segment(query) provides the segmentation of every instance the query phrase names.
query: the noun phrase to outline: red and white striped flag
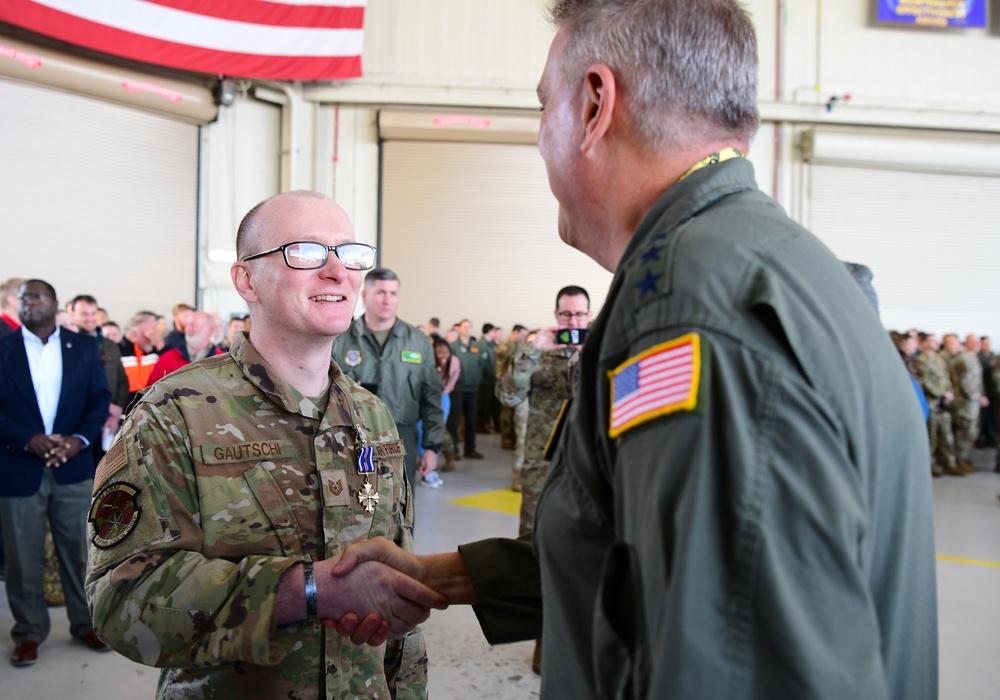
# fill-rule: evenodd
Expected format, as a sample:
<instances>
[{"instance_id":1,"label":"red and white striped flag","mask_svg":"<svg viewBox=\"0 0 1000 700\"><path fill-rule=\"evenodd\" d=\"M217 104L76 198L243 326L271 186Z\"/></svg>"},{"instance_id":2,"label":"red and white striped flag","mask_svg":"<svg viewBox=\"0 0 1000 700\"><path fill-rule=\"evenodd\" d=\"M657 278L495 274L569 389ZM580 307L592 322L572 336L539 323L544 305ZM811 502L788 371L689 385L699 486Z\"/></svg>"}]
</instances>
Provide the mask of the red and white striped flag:
<instances>
[{"instance_id":1,"label":"red and white striped flag","mask_svg":"<svg viewBox=\"0 0 1000 700\"><path fill-rule=\"evenodd\" d=\"M697 334L691 333L678 339L655 346L630 359L609 373L611 385L611 408L609 436L614 438L631 428L659 416L682 410L692 410L696 407L700 374L700 339Z\"/></svg>"},{"instance_id":2,"label":"red and white striped flag","mask_svg":"<svg viewBox=\"0 0 1000 700\"><path fill-rule=\"evenodd\" d=\"M286 80L330 80L360 77L363 29L364 0L1 0L0 20L73 44L138 61L193 71L237 77Z\"/></svg>"}]
</instances>

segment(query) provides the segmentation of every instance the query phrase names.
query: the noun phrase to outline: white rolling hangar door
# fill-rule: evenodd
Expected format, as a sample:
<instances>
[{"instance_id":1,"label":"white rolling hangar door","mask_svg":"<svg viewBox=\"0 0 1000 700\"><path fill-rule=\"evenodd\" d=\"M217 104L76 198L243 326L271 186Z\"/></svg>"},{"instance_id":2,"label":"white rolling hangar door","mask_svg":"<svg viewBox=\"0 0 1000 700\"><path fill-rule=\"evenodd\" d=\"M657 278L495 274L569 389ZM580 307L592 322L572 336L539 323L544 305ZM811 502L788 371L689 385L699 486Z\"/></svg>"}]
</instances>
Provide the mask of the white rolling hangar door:
<instances>
[{"instance_id":1,"label":"white rolling hangar door","mask_svg":"<svg viewBox=\"0 0 1000 700\"><path fill-rule=\"evenodd\" d=\"M140 91L160 90L160 94L139 94L139 109L105 100L99 84L92 96L63 91L76 89L73 77L57 76L52 87L30 74L16 81L0 77L0 104L4 105L3 128L0 132L0 159L8 166L0 170L0 208L3 212L4 246L0 276L37 277L53 283L62 303L81 293L93 294L121 325L136 311L147 308L165 314L178 301L195 301L199 130L196 124L215 112L208 91L196 86L189 89L204 92L209 105L193 105L190 92L177 99L177 82L158 78L144 81L136 73L39 50L44 68L56 70L81 62L90 75L107 74L81 83L103 80L119 92L127 79ZM167 105L162 114L146 109L143 101L156 105L156 99ZM172 113L183 100L195 110L191 115Z\"/></svg>"},{"instance_id":2,"label":"white rolling hangar door","mask_svg":"<svg viewBox=\"0 0 1000 700\"><path fill-rule=\"evenodd\" d=\"M557 203L550 192L543 162L536 148L538 115L523 113L448 113L444 111L389 109L380 111L381 166L380 265L393 269L401 277L400 317L417 326L438 315L444 329L463 318L471 319L477 337L484 321L509 329L517 322L532 327L553 325L554 296L561 287L574 284L587 288L595 314L601 309L612 275L559 239L557 231Z\"/></svg>"},{"instance_id":3,"label":"white rolling hangar door","mask_svg":"<svg viewBox=\"0 0 1000 700\"><path fill-rule=\"evenodd\" d=\"M825 242L840 259L864 263L874 271L873 283L879 296L882 321L887 329L902 330L913 327L940 335L950 332L1000 336L1000 315L995 312L995 301L1000 295L1000 136L880 129L856 129L816 128L803 136L805 225Z\"/></svg>"}]
</instances>

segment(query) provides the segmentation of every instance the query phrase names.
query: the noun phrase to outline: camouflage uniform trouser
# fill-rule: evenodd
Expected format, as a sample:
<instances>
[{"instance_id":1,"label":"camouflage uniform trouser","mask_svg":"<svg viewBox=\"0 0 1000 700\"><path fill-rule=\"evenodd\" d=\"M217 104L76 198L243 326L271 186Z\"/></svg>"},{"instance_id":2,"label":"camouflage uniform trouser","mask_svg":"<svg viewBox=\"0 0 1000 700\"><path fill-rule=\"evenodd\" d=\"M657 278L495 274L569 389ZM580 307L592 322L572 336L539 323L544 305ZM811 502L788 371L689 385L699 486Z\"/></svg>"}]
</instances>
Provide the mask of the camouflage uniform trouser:
<instances>
[{"instance_id":1,"label":"camouflage uniform trouser","mask_svg":"<svg viewBox=\"0 0 1000 700\"><path fill-rule=\"evenodd\" d=\"M953 415L953 424L956 452L956 458L959 463L970 461L972 451L978 432L978 421L979 413L977 403L974 411L968 410Z\"/></svg>"},{"instance_id":2,"label":"camouflage uniform trouser","mask_svg":"<svg viewBox=\"0 0 1000 700\"><path fill-rule=\"evenodd\" d=\"M514 408L507 406L502 406L500 413L500 424L501 446L504 449L512 449L516 442L516 437L514 417Z\"/></svg>"},{"instance_id":3,"label":"camouflage uniform trouser","mask_svg":"<svg viewBox=\"0 0 1000 700\"><path fill-rule=\"evenodd\" d=\"M525 441L527 430L527 425L529 409L529 399L526 399L515 406L513 414L515 433L515 458L513 468L514 473L520 472L524 462Z\"/></svg>"},{"instance_id":4,"label":"camouflage uniform trouser","mask_svg":"<svg viewBox=\"0 0 1000 700\"><path fill-rule=\"evenodd\" d=\"M546 460L533 461L529 460L524 462L520 474L521 493L522 497L520 516L519 537L533 532L534 526L536 505L544 484L549 464Z\"/></svg>"},{"instance_id":5,"label":"camouflage uniform trouser","mask_svg":"<svg viewBox=\"0 0 1000 700\"><path fill-rule=\"evenodd\" d=\"M939 410L931 410L927 424L932 462L936 461L941 466L945 468L954 468L956 464L956 458L955 443L950 412Z\"/></svg>"}]
</instances>

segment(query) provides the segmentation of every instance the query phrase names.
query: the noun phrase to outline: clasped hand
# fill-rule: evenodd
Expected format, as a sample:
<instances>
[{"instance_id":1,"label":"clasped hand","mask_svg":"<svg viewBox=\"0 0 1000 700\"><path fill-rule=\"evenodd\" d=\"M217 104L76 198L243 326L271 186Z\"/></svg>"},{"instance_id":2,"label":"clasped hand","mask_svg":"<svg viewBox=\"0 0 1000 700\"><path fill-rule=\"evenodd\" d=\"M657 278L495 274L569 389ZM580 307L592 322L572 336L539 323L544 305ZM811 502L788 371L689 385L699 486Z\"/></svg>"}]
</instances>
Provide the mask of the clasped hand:
<instances>
[{"instance_id":1,"label":"clasped hand","mask_svg":"<svg viewBox=\"0 0 1000 700\"><path fill-rule=\"evenodd\" d=\"M360 558L356 556L317 562L315 571L319 593L319 616L327 627L335 627L340 634L351 637L353 643L377 646L389 638L400 638L428 618L432 609L445 609L449 603L447 599L420 582L417 570L405 564L406 558L417 559L381 537L373 541L378 552L385 548L386 554ZM331 595L322 595L328 586ZM359 611L366 616L360 621Z\"/></svg>"},{"instance_id":2,"label":"clasped hand","mask_svg":"<svg viewBox=\"0 0 1000 700\"><path fill-rule=\"evenodd\" d=\"M324 567L324 574L344 583L345 591L356 591L358 595L339 596L334 610L327 612L320 606L320 616L324 625L351 639L352 643L378 646L388 638L399 638L429 617L431 609L445 609L448 604L448 599L419 582L427 579L420 559L383 538L374 538L348 547L338 560L330 560L333 565L329 570ZM365 582L366 577L380 582L379 588L369 588ZM360 575L360 588L354 585L353 579ZM362 618L358 611L370 611ZM317 579L322 574L317 566Z\"/></svg>"},{"instance_id":3,"label":"clasped hand","mask_svg":"<svg viewBox=\"0 0 1000 700\"><path fill-rule=\"evenodd\" d=\"M57 434L48 435L44 434L36 434L30 440L27 447L27 451L44 463L46 467L58 467L77 455L84 445L81 439L74 436L64 436Z\"/></svg>"}]
</instances>

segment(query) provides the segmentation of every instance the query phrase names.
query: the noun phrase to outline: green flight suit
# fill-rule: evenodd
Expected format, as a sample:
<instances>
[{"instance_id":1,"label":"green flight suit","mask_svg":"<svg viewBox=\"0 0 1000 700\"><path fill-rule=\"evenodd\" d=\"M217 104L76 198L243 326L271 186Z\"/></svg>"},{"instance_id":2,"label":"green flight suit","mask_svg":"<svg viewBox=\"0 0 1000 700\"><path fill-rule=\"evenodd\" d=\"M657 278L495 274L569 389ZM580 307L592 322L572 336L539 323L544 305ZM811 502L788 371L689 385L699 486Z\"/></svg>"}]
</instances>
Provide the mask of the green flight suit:
<instances>
[{"instance_id":1,"label":"green flight suit","mask_svg":"<svg viewBox=\"0 0 1000 700\"><path fill-rule=\"evenodd\" d=\"M702 168L669 189L647 213L624 253L602 311L590 329L580 362L580 386L570 407L537 509L534 539L544 592L542 698L768 699L779 698L930 700L937 697L937 623L934 547L927 439L912 384L873 309L842 263L757 188L751 163L738 158ZM494 641L532 638L538 634L538 585L523 544L509 540L472 543L460 548L480 599L477 614Z\"/></svg>"},{"instance_id":2,"label":"green flight suit","mask_svg":"<svg viewBox=\"0 0 1000 700\"><path fill-rule=\"evenodd\" d=\"M375 392L386 405L395 421L406 450L405 464L407 477L412 485L417 484L416 463L419 459L416 424L423 420L423 446L439 453L444 440L444 415L442 405L443 384L437 370L432 346L429 338L411 325L397 319L390 331L384 346L380 348L376 337L361 318L355 318L349 330L336 338L333 345L333 356L345 374Z\"/></svg>"}]
</instances>

